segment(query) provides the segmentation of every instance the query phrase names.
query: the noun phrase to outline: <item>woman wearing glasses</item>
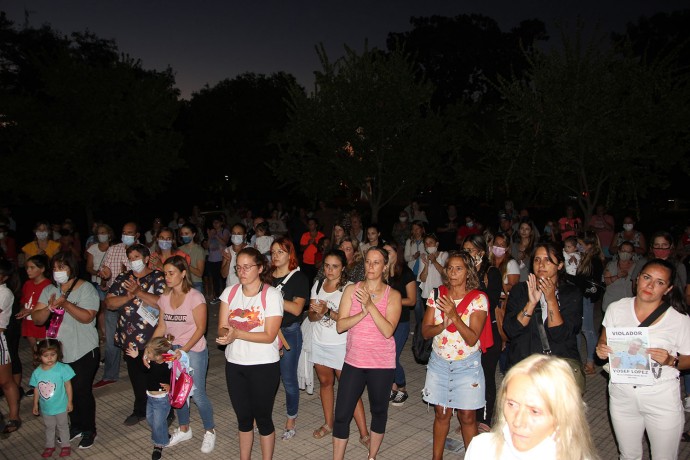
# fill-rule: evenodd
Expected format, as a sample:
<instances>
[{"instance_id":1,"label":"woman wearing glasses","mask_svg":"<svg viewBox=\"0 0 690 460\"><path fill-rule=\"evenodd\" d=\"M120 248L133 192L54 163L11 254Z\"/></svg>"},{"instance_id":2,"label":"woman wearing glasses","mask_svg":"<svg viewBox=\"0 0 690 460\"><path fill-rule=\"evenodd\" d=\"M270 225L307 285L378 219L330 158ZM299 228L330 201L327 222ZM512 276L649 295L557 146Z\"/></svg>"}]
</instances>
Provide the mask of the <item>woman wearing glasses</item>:
<instances>
[{"instance_id":1,"label":"woman wearing glasses","mask_svg":"<svg viewBox=\"0 0 690 460\"><path fill-rule=\"evenodd\" d=\"M280 292L271 286L266 258L254 248L249 247L241 250L237 255L235 268L239 279L239 284L227 287L220 296L218 336L216 343L227 346L225 351L226 363L226 381L231 402L237 418L241 460L250 460L254 435L253 429L255 420L261 439L262 459L272 459L275 443L275 432L272 416L274 401L280 378L280 361L278 333L283 315L283 298Z\"/></svg>"},{"instance_id":2,"label":"woman wearing glasses","mask_svg":"<svg viewBox=\"0 0 690 460\"><path fill-rule=\"evenodd\" d=\"M597 357L607 360L614 350L607 345L606 330L617 327L636 328L665 303L667 308L656 313L662 313L648 325L650 348L646 349L652 360L653 385L618 384L609 383L609 409L620 452L620 459L642 459L642 441L645 429L649 438L652 459L678 459L678 447L684 423L684 417L679 390L679 370L690 368L690 319L686 313L682 293L673 282L676 277L676 266L668 260L654 259L642 266L637 282L636 297L622 299L609 305L604 318L602 332L596 348Z\"/></svg>"},{"instance_id":3,"label":"woman wearing glasses","mask_svg":"<svg viewBox=\"0 0 690 460\"><path fill-rule=\"evenodd\" d=\"M297 369L303 341L301 327L302 313L306 300L309 296L309 285L307 277L300 270L296 252L292 241L287 237L279 237L271 246L271 256L272 260L269 272L271 276L271 285L282 293L284 308L284 312L281 324L281 331L289 347L282 350L282 355L280 361L280 369L281 377L286 394L287 421L281 439L286 440L296 436L295 428L299 405L299 388L297 376Z\"/></svg>"}]
</instances>

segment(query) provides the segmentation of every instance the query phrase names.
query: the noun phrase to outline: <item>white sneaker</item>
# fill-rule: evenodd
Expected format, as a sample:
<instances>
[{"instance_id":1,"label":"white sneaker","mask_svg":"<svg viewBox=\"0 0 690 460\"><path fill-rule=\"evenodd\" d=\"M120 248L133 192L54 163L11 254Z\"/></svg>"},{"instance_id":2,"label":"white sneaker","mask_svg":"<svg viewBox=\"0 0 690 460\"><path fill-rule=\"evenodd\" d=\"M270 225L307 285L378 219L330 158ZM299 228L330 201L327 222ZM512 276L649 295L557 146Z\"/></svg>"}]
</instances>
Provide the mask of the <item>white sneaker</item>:
<instances>
[{"instance_id":1,"label":"white sneaker","mask_svg":"<svg viewBox=\"0 0 690 460\"><path fill-rule=\"evenodd\" d=\"M179 428L175 429L170 439L169 443L167 447L171 447L176 445L182 442L192 439L192 431L191 426L187 432L182 432Z\"/></svg>"},{"instance_id":2,"label":"white sneaker","mask_svg":"<svg viewBox=\"0 0 690 460\"><path fill-rule=\"evenodd\" d=\"M684 400L684 408L685 412L690 412L690 396L687 396Z\"/></svg>"},{"instance_id":3,"label":"white sneaker","mask_svg":"<svg viewBox=\"0 0 690 460\"><path fill-rule=\"evenodd\" d=\"M216 435L215 430L213 432L209 431L205 431L204 437L201 448L201 453L209 453L213 451L215 446Z\"/></svg>"}]
</instances>

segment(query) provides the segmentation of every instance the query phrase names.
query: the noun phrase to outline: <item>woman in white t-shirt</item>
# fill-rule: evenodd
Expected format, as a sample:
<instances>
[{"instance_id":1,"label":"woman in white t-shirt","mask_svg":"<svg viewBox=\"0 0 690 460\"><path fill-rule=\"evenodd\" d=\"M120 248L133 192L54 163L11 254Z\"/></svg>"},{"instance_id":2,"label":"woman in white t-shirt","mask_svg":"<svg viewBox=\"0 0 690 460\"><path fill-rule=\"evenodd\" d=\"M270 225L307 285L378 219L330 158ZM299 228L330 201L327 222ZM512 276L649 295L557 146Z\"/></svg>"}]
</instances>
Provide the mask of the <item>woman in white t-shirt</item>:
<instances>
[{"instance_id":1,"label":"woman in white t-shirt","mask_svg":"<svg viewBox=\"0 0 690 460\"><path fill-rule=\"evenodd\" d=\"M243 249L249 245L246 242L246 227L240 223L236 223L231 230L231 244L222 251L223 259L221 267L221 276L226 279L226 287L228 287L239 283L239 279L237 271L235 269L237 254Z\"/></svg>"},{"instance_id":2,"label":"woman in white t-shirt","mask_svg":"<svg viewBox=\"0 0 690 460\"><path fill-rule=\"evenodd\" d=\"M283 299L281 293L270 285L266 258L254 248L246 247L237 254L235 270L239 279L239 284L227 287L220 296L219 320L217 344L228 346L225 351L226 363L226 381L232 405L237 417L239 434L241 460L250 460L254 435L254 420L261 437L262 458L272 458L275 445L275 430L272 418L273 407L280 378L278 333L283 315Z\"/></svg>"},{"instance_id":3,"label":"woman in white t-shirt","mask_svg":"<svg viewBox=\"0 0 690 460\"><path fill-rule=\"evenodd\" d=\"M503 330L503 322L507 300L510 290L519 283L520 277L520 269L518 263L512 257L510 249L510 239L505 233L497 233L494 238L489 257L490 262L501 271L503 287L500 299L500 306L495 310L498 329L504 348L507 341L507 337Z\"/></svg>"},{"instance_id":4,"label":"woman in white t-shirt","mask_svg":"<svg viewBox=\"0 0 690 460\"><path fill-rule=\"evenodd\" d=\"M344 268L347 264L347 259L345 253L337 248L325 254L323 267L325 278L321 280L317 280L311 290L311 301L308 313L309 321L314 322L312 341L312 356L320 386L320 395L325 421L324 425L314 431L313 436L319 440L332 432L334 420L334 381L336 377L339 381L346 353L347 331L339 335L336 329L336 324L340 302L345 287L351 284L347 279ZM363 404L360 397L355 410L354 417L360 433L360 438L365 439L369 435L366 422Z\"/></svg>"},{"instance_id":5,"label":"woman in white t-shirt","mask_svg":"<svg viewBox=\"0 0 690 460\"><path fill-rule=\"evenodd\" d=\"M420 268L419 277L421 291L421 296L424 302L431 294L433 290L443 284L443 278L444 266L448 257L448 253L444 251L438 251L439 241L437 237L433 234L426 234L424 240L425 252L421 254L420 259L422 264Z\"/></svg>"},{"instance_id":6,"label":"woman in white t-shirt","mask_svg":"<svg viewBox=\"0 0 690 460\"><path fill-rule=\"evenodd\" d=\"M204 336L207 323L207 308L204 295L193 287L190 269L184 257L176 255L165 260L163 268L166 286L165 291L158 299L158 305L160 312L158 324L152 337L161 337L169 333L173 338L173 347L179 360L181 356L180 350L187 353L194 380L193 400L199 411L205 431L201 449L202 453L209 453L214 450L216 436L212 405L206 393L206 377L208 366L208 353L207 342ZM177 410L179 425L170 438L169 447L192 438L192 431L190 427L190 407L188 401L183 407Z\"/></svg>"},{"instance_id":7,"label":"woman in white t-shirt","mask_svg":"<svg viewBox=\"0 0 690 460\"><path fill-rule=\"evenodd\" d=\"M608 359L613 350L607 343L606 329L626 327L635 329L661 306L666 305L666 309L648 328L650 346L647 351L651 358L651 370L654 378L652 385L640 385L624 383L609 383L609 410L621 458L642 459L642 441L645 429L649 438L652 459L676 459L684 423L684 414L680 395L679 370L690 369L690 318L686 313L681 290L672 284L676 276L674 264L662 259L653 259L643 266L637 278L636 297L622 299L609 305L604 317L602 331L596 350L597 356L602 359Z\"/></svg>"}]
</instances>

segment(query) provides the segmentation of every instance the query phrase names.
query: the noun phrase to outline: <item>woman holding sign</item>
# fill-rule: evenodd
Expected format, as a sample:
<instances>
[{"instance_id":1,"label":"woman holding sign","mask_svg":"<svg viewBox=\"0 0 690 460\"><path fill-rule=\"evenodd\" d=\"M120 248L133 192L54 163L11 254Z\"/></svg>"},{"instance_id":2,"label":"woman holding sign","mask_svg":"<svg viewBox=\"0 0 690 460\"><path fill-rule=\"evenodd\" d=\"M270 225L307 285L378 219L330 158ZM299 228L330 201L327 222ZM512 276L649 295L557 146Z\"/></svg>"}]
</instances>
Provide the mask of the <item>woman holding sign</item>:
<instances>
[{"instance_id":1,"label":"woman holding sign","mask_svg":"<svg viewBox=\"0 0 690 460\"><path fill-rule=\"evenodd\" d=\"M453 411L458 409L464 445L468 446L473 437L477 435L476 410L485 406L485 381L481 361L479 337L486 321L489 304L487 296L478 290L479 281L473 257L466 250L449 254L444 269L447 282L429 295L421 332L425 339L433 338L431 355L429 360L425 386L422 391L424 401L435 406L435 417L433 431L433 459L442 459Z\"/></svg>"},{"instance_id":2,"label":"woman holding sign","mask_svg":"<svg viewBox=\"0 0 690 460\"><path fill-rule=\"evenodd\" d=\"M602 331L596 350L599 359L607 359L613 350L607 343L606 329L647 327L650 347L646 350L651 358L653 379L651 385L609 383L609 405L612 422L620 451L620 459L642 459L642 441L646 429L650 442L652 459L676 459L678 455L678 445L683 429L684 419L679 387L679 369L690 369L690 319L685 312L685 307L680 289L672 283L676 276L674 263L659 259L653 259L644 265L638 276L636 297L623 299L611 304L605 314Z\"/></svg>"}]
</instances>

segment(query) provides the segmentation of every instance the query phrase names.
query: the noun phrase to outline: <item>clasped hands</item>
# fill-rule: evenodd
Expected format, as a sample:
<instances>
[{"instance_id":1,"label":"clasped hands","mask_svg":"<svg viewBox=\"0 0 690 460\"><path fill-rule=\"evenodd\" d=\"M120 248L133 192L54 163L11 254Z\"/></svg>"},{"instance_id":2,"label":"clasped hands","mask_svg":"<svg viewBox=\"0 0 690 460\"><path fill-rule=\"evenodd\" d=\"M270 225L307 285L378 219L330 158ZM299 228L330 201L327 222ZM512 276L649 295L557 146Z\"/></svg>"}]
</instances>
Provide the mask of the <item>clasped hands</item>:
<instances>
[{"instance_id":1,"label":"clasped hands","mask_svg":"<svg viewBox=\"0 0 690 460\"><path fill-rule=\"evenodd\" d=\"M232 343L237 338L238 334L238 329L232 326L226 326L223 327L229 331L224 335L220 336L216 338L216 342L220 345L228 345Z\"/></svg>"}]
</instances>

